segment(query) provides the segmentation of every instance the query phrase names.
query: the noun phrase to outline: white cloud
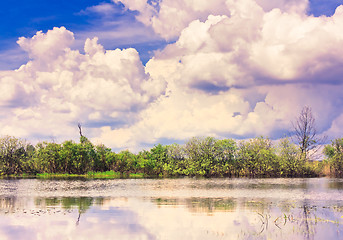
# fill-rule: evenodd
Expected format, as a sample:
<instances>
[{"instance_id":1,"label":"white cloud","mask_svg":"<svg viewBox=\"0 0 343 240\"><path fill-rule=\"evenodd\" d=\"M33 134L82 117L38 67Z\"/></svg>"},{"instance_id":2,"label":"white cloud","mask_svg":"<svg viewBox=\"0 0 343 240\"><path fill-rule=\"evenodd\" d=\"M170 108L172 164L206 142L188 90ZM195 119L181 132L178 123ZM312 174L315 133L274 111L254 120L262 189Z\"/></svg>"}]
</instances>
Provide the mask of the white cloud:
<instances>
[{"instance_id":1,"label":"white cloud","mask_svg":"<svg viewBox=\"0 0 343 240\"><path fill-rule=\"evenodd\" d=\"M116 13L119 11L112 5L114 4L106 3L101 3L98 5L93 6L86 8L87 9L81 11L80 14L84 14L95 13L101 14L106 16L110 15L114 13Z\"/></svg>"},{"instance_id":2,"label":"white cloud","mask_svg":"<svg viewBox=\"0 0 343 240\"><path fill-rule=\"evenodd\" d=\"M146 1L138 0L112 0L116 3L121 2L130 10L139 12L137 19L146 25L152 26L156 33L169 40L177 38L182 30L188 26L193 20L198 20L204 21L210 15L235 15L238 10L241 15L243 13L247 16L251 14L252 10L257 7L262 8L267 12L273 9L277 8L284 11L300 14L305 14L309 4L309 0L303 0L299 1L295 0L278 0L274 1L258 0L256 2L252 0L237 1L233 0L216 0L212 1L200 0L165 0L157 1L159 4L153 4Z\"/></svg>"},{"instance_id":3,"label":"white cloud","mask_svg":"<svg viewBox=\"0 0 343 240\"><path fill-rule=\"evenodd\" d=\"M35 36L29 39L23 37L19 38L17 42L23 50L29 53L30 58L42 61L48 61L53 59L61 55L71 44L74 40L73 33L67 30L63 27L60 28L54 27L54 29L49 31L45 34L41 31L37 32Z\"/></svg>"},{"instance_id":4,"label":"white cloud","mask_svg":"<svg viewBox=\"0 0 343 240\"><path fill-rule=\"evenodd\" d=\"M228 12L225 6L225 1L221 0L208 1L180 0L166 0L159 2L158 7L148 3L147 1L123 0L113 0L115 3L122 2L128 9L140 12L136 19L147 25L151 25L156 32L166 39L173 39L178 37L180 32L191 22L196 19L205 20L210 14L215 15L220 15Z\"/></svg>"},{"instance_id":5,"label":"white cloud","mask_svg":"<svg viewBox=\"0 0 343 240\"><path fill-rule=\"evenodd\" d=\"M0 73L1 92L1 108L7 115L0 120L3 127L0 133L20 136L49 135L67 139L76 132L74 124L79 121L84 122L89 126L90 136L95 140L114 148L127 148L138 151L143 145L157 143L162 139L185 140L194 136L205 136L246 138L260 135L281 137L291 129L291 122L305 104L311 106L316 117L319 131L331 133L338 131L342 112L341 105L343 53L341 47L343 40L343 6L338 7L333 17L315 17L306 15L308 1L276 1L272 3L261 0L223 1L172 1L166 0L153 4L148 4L144 1L122 0L128 9L140 11L139 19L167 39L178 39L156 53L144 67L141 62L137 50L131 48L127 49L106 50L95 38L86 40L84 47L85 54L69 49L74 40L73 34L64 28L56 28L45 34L39 31L32 39L21 38L18 42L28 53L32 60L17 70Z\"/></svg>"},{"instance_id":6,"label":"white cloud","mask_svg":"<svg viewBox=\"0 0 343 240\"><path fill-rule=\"evenodd\" d=\"M340 115L338 117L334 118L329 129L322 134L325 136L329 136L331 140L334 139L338 138L342 138L342 134L343 130L342 128L343 124L343 113L340 113Z\"/></svg>"},{"instance_id":7,"label":"white cloud","mask_svg":"<svg viewBox=\"0 0 343 240\"><path fill-rule=\"evenodd\" d=\"M205 21L195 20L182 30L177 41L169 45L162 51L156 53L154 58L148 62L146 69L153 78L161 77L168 81L167 96L161 98L140 114L141 121L122 129L102 129L101 137L110 145L118 147L137 146L141 143L155 143L161 139L170 139L185 140L193 136L208 135L219 137L249 137L262 135L276 137L281 137L291 131L291 122L305 105L312 106L317 122L318 131L323 132L331 126L330 122L338 116L337 112L343 111L339 105L332 102L343 100L339 93L343 88L341 84L337 85L341 80L340 70L335 69L342 64L343 56L339 47L343 40L340 28L342 23L340 6L333 17L316 17L305 15L307 1L302 2L301 9L296 10L294 2L288 4L281 2L284 8L269 10L269 6L260 6L250 1L226 1L232 15L224 16L209 16ZM114 137L124 133L129 137L123 142ZM324 77L330 75L330 80Z\"/></svg>"},{"instance_id":8,"label":"white cloud","mask_svg":"<svg viewBox=\"0 0 343 240\"><path fill-rule=\"evenodd\" d=\"M337 61L342 62L342 51L340 45L343 39L340 29L342 23L335 20L341 16L337 12L332 18L322 17L317 18L309 16L305 17L296 14L284 13L278 10L274 10L264 15L264 22L261 32L261 39L253 44L251 57L255 65L265 74L275 79L293 79L306 78L317 74L324 70L325 71L332 66L336 67Z\"/></svg>"},{"instance_id":9,"label":"white cloud","mask_svg":"<svg viewBox=\"0 0 343 240\"><path fill-rule=\"evenodd\" d=\"M28 52L32 60L15 71L3 72L0 78L3 93L1 97L2 108L8 113L7 118L3 120L1 134L13 135L20 131L25 132L24 137L34 135L60 137L65 141L65 136L75 136L72 125L79 121L90 124L102 118L108 121L135 121L135 113L146 107L164 91L165 85L163 81L153 79L146 74L136 49L112 50L105 51L102 46L97 43L97 39L87 39L85 46L85 55L69 48L73 41L73 34L63 27L54 29L45 33L39 32L32 39L21 38L18 42L23 49ZM8 132L14 124L19 131ZM110 117L116 112L116 118ZM150 93L150 86L154 87Z\"/></svg>"}]
</instances>

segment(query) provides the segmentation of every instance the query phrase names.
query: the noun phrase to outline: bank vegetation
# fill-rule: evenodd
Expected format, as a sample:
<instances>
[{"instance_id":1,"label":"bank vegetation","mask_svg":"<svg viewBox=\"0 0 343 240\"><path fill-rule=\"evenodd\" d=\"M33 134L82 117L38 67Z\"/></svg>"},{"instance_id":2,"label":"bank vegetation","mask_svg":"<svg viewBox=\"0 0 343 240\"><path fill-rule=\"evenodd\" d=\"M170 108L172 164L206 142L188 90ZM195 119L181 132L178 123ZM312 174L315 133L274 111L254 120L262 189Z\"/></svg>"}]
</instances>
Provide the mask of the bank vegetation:
<instances>
[{"instance_id":1,"label":"bank vegetation","mask_svg":"<svg viewBox=\"0 0 343 240\"><path fill-rule=\"evenodd\" d=\"M231 139L216 139L212 137L195 137L190 139L184 144L163 145L159 144L148 150L144 150L136 154L127 150L116 153L104 145L95 145L82 135L79 142L67 141L62 143L48 142L43 142L33 145L24 140L9 136L5 136L0 139L0 175L5 176L15 175L46 176L56 175L65 176L112 177L181 177L185 176L194 177L307 177L330 176L343 177L343 139L336 139L330 144L325 146L323 153L326 158L321 161L313 161L303 154L304 150L287 138L281 140L275 145L269 138L261 137L248 140L238 141Z\"/></svg>"}]
</instances>

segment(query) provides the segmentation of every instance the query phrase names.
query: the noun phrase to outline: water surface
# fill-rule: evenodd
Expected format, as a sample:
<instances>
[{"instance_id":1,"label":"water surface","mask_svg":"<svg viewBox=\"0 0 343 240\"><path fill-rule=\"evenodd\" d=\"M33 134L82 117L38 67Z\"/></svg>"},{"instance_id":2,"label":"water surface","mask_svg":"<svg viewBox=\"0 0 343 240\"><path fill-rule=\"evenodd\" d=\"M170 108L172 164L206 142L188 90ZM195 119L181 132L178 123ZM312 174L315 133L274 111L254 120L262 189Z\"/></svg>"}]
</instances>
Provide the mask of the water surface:
<instances>
[{"instance_id":1,"label":"water surface","mask_svg":"<svg viewBox=\"0 0 343 240\"><path fill-rule=\"evenodd\" d=\"M151 179L75 180L4 179L0 180L0 239L295 239L343 239L343 181L339 179L320 178L308 179L187 179Z\"/></svg>"}]
</instances>

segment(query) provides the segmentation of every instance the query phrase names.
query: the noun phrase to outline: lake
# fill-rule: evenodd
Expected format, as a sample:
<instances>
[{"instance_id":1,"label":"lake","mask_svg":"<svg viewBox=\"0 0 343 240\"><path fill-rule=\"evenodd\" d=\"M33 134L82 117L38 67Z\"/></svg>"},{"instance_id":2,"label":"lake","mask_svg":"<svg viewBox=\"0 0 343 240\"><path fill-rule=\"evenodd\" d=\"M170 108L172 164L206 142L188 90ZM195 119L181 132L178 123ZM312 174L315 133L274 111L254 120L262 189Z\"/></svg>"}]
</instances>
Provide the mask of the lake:
<instances>
[{"instance_id":1,"label":"lake","mask_svg":"<svg viewBox=\"0 0 343 240\"><path fill-rule=\"evenodd\" d=\"M296 179L202 179L186 178L182 179L122 179L100 180L72 179L0 179L0 239L108 239L273 239L343 239L343 180L330 178Z\"/></svg>"}]
</instances>

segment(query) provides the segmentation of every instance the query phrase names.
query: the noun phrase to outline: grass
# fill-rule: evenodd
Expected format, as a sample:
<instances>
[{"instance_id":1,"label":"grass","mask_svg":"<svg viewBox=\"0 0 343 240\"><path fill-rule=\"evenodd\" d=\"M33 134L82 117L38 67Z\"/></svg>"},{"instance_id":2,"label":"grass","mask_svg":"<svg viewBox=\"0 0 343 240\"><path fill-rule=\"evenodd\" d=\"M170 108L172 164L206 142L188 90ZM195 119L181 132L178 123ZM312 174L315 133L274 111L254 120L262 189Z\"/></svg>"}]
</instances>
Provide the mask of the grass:
<instances>
[{"instance_id":1,"label":"grass","mask_svg":"<svg viewBox=\"0 0 343 240\"><path fill-rule=\"evenodd\" d=\"M89 172L85 174L77 174L57 173L40 173L36 174L37 179L38 178L70 178L79 177L93 179L110 179L129 178L144 178L144 174L142 173L123 173L111 171L107 171L105 172Z\"/></svg>"},{"instance_id":2,"label":"grass","mask_svg":"<svg viewBox=\"0 0 343 240\"><path fill-rule=\"evenodd\" d=\"M107 172L88 172L87 175L88 178L121 178L122 174L119 172L109 171L105 171Z\"/></svg>"},{"instance_id":3,"label":"grass","mask_svg":"<svg viewBox=\"0 0 343 240\"><path fill-rule=\"evenodd\" d=\"M129 178L145 178L145 175L142 173L130 173L129 176Z\"/></svg>"},{"instance_id":4,"label":"grass","mask_svg":"<svg viewBox=\"0 0 343 240\"><path fill-rule=\"evenodd\" d=\"M38 178L66 178L81 177L85 177L85 175L79 174L75 174L59 173L37 173L36 176Z\"/></svg>"}]
</instances>

